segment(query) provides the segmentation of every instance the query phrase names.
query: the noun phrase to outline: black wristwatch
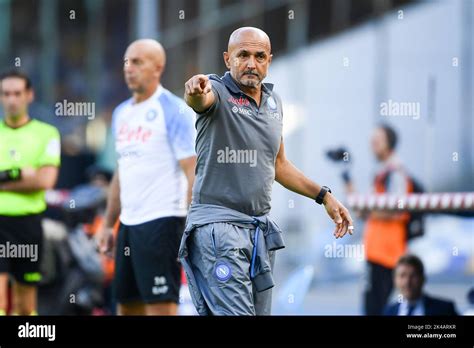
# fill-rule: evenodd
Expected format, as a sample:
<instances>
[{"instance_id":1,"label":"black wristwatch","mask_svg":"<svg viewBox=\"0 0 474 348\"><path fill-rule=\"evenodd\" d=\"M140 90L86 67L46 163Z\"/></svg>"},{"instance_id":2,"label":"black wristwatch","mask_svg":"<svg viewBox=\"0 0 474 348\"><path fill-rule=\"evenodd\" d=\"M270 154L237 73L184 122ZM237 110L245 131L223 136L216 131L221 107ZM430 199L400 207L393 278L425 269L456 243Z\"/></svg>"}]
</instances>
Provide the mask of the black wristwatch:
<instances>
[{"instance_id":1,"label":"black wristwatch","mask_svg":"<svg viewBox=\"0 0 474 348\"><path fill-rule=\"evenodd\" d=\"M315 197L315 202L321 205L323 202L325 196L327 192L331 193L332 192L330 188L326 186L322 186L320 191L316 198Z\"/></svg>"},{"instance_id":2,"label":"black wristwatch","mask_svg":"<svg viewBox=\"0 0 474 348\"><path fill-rule=\"evenodd\" d=\"M20 180L22 176L21 173L21 169L17 168L13 168L8 170L0 171L0 183L15 181L16 181Z\"/></svg>"}]
</instances>

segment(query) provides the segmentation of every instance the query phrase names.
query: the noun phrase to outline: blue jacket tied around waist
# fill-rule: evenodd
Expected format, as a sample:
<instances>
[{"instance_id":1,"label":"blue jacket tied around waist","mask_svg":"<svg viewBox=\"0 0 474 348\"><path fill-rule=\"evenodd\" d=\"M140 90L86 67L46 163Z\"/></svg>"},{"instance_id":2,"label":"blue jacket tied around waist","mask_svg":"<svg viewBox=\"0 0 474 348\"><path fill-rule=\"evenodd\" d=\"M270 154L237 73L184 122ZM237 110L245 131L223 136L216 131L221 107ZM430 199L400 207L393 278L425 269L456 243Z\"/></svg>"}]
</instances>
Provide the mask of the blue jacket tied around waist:
<instances>
[{"instance_id":1,"label":"blue jacket tied around waist","mask_svg":"<svg viewBox=\"0 0 474 348\"><path fill-rule=\"evenodd\" d=\"M266 215L255 217L222 206L207 204L193 204L191 207L187 217L186 226L179 250L179 258L182 263L189 278L193 277L191 268L187 260L188 252L187 243L187 239L192 232L197 228L206 224L223 222L240 226L244 225L256 229L254 236L254 242L250 270L250 276L258 292L266 290L274 286L270 258L268 252L284 248L285 246L282 236L282 232L278 225Z\"/></svg>"}]
</instances>

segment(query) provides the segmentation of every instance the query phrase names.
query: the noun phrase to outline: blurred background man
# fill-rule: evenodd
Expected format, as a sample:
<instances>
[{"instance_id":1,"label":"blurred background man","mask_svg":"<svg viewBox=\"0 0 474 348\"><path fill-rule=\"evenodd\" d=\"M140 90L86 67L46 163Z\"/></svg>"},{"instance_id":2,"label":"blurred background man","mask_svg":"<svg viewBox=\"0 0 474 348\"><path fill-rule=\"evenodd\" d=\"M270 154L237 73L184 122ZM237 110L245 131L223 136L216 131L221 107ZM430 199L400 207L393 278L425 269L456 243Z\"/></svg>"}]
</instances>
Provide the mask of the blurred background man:
<instances>
[{"instance_id":1,"label":"blurred background man","mask_svg":"<svg viewBox=\"0 0 474 348\"><path fill-rule=\"evenodd\" d=\"M118 169L112 179L105 218L105 227L99 236L103 252L110 252L114 243L113 228L120 214L120 226L116 244L114 289L120 315L176 315L181 277L181 269L177 259L179 244L184 228L185 216L190 203L196 159L194 148L195 135L194 126L194 113L177 97L159 84L166 60L164 49L156 40L147 39L134 41L127 49L124 56L124 77L133 97L120 104L114 111L112 124L118 158Z\"/></svg>"},{"instance_id":2,"label":"blurred background man","mask_svg":"<svg viewBox=\"0 0 474 348\"><path fill-rule=\"evenodd\" d=\"M37 305L37 297L36 284L41 280L40 265L42 258L43 232L41 223L42 215L46 208L45 190L52 189L56 182L60 160L60 139L57 128L29 117L28 108L34 97L31 81L27 75L17 71L12 71L0 75L0 98L6 118L0 123L0 244L2 252L0 256L0 314L6 314L9 274L13 279L13 313L19 315L36 315Z\"/></svg>"},{"instance_id":3,"label":"blurred background man","mask_svg":"<svg viewBox=\"0 0 474 348\"><path fill-rule=\"evenodd\" d=\"M381 315L393 288L392 272L397 262L405 252L407 246L409 214L405 212L395 212L373 211L368 214L364 232L364 244L367 263L366 278L366 287L364 291L364 309L366 315ZM380 194L387 193L394 194L406 194L414 192L414 183L407 173L395 151L399 139L394 129L386 124L381 124L374 130L371 140L371 149L379 165L378 169L373 182L373 194ZM354 184L350 179L350 175L346 175L345 185L347 193L352 193L356 190Z\"/></svg>"},{"instance_id":4,"label":"blurred background man","mask_svg":"<svg viewBox=\"0 0 474 348\"><path fill-rule=\"evenodd\" d=\"M423 292L423 287L426 281L423 263L416 255L404 255L397 263L394 274L394 282L401 296L398 302L387 306L384 310L384 315L407 316L437 316L444 315L442 316L458 315L453 302L432 297Z\"/></svg>"},{"instance_id":5,"label":"blurred background man","mask_svg":"<svg viewBox=\"0 0 474 348\"><path fill-rule=\"evenodd\" d=\"M367 263L367 287L364 294L365 314L370 315L381 315L393 288L392 272L399 258L405 253L407 237L407 224L409 217L407 213L370 212L366 223L364 233L364 241ZM382 125L374 130L371 141L372 151L380 166L375 176L373 189L374 193L383 193L404 194L413 192L413 186L400 160L395 151L398 139L396 132L387 125Z\"/></svg>"}]
</instances>

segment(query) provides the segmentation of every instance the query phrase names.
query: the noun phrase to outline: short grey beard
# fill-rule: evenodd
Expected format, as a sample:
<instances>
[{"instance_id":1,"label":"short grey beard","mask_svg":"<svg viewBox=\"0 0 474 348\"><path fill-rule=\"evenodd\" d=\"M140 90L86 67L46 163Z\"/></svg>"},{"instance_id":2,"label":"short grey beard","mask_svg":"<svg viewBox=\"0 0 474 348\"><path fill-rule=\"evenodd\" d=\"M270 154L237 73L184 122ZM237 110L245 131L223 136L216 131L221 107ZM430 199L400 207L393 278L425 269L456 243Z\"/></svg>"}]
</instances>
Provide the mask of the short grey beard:
<instances>
[{"instance_id":1,"label":"short grey beard","mask_svg":"<svg viewBox=\"0 0 474 348\"><path fill-rule=\"evenodd\" d=\"M242 86L243 86L251 88L257 88L258 86L261 82L261 81L256 82L250 81L245 82L247 83L239 82Z\"/></svg>"}]
</instances>

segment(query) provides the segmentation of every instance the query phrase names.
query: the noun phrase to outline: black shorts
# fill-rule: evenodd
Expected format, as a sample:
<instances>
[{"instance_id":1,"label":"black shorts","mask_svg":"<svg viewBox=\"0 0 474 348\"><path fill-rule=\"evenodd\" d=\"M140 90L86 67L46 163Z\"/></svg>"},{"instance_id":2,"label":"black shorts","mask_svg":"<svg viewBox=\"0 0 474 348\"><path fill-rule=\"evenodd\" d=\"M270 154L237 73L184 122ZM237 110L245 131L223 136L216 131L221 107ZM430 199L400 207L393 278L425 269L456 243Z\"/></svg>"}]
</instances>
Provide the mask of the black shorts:
<instances>
[{"instance_id":1,"label":"black shorts","mask_svg":"<svg viewBox=\"0 0 474 348\"><path fill-rule=\"evenodd\" d=\"M137 225L128 226L121 223L120 226L116 245L114 289L114 294L118 303L124 303L138 301L146 303L167 302L179 303L179 292L181 276L181 266L178 260L178 252L181 239L184 229L185 217L165 217Z\"/></svg>"},{"instance_id":2,"label":"black shorts","mask_svg":"<svg viewBox=\"0 0 474 348\"><path fill-rule=\"evenodd\" d=\"M13 276L16 281L28 285L36 285L41 279L40 267L43 241L43 232L41 222L41 214L34 215L16 216L8 216L0 215L0 273L8 273Z\"/></svg>"}]
</instances>

